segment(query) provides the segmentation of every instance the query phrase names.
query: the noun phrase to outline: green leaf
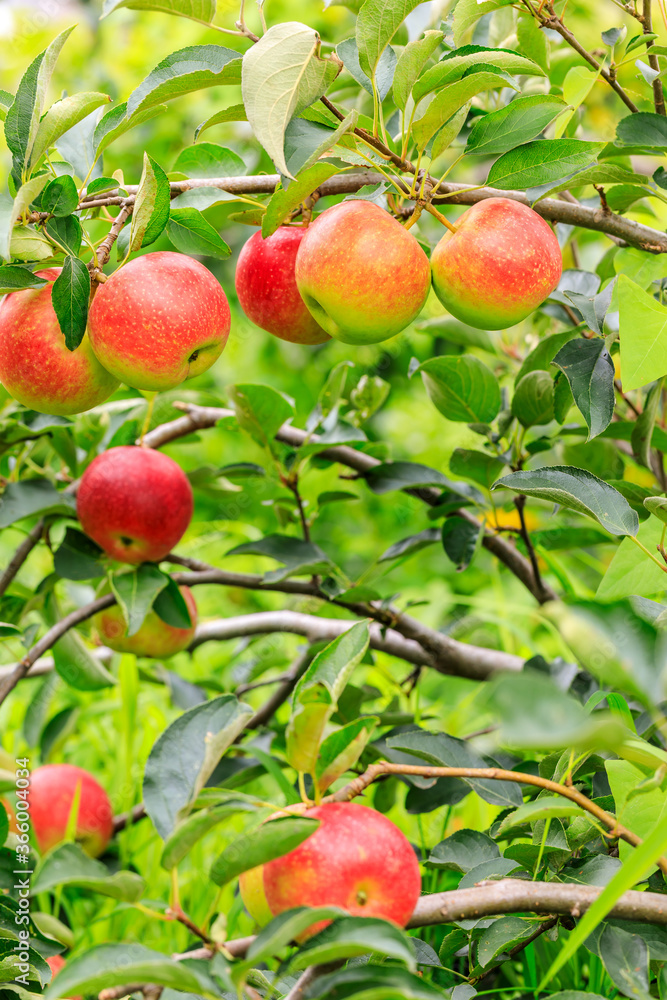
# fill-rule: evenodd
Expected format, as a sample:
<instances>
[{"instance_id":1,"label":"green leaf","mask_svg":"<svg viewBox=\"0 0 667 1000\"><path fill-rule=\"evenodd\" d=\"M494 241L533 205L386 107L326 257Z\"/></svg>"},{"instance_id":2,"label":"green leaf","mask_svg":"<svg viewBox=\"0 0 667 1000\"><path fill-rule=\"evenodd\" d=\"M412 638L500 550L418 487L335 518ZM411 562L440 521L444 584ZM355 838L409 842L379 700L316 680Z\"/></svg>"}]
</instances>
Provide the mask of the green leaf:
<instances>
[{"instance_id":1,"label":"green leaf","mask_svg":"<svg viewBox=\"0 0 667 1000\"><path fill-rule=\"evenodd\" d=\"M296 179L291 182L286 190L279 186L271 197L262 221L262 235L264 239L273 234L291 213L296 208L318 187L328 178L339 172L339 168L334 163L318 162L299 173Z\"/></svg>"},{"instance_id":2,"label":"green leaf","mask_svg":"<svg viewBox=\"0 0 667 1000\"><path fill-rule=\"evenodd\" d=\"M432 100L421 117L413 121L411 135L418 149L422 151L441 126L446 122L464 105L476 95L486 90L506 87L513 84L510 78L501 70L494 71L493 67L484 66L482 70L470 74L462 79L443 87Z\"/></svg>"},{"instance_id":3,"label":"green leaf","mask_svg":"<svg viewBox=\"0 0 667 1000\"><path fill-rule=\"evenodd\" d=\"M500 837L509 831L526 824L533 824L547 819L573 817L578 816L584 817L587 815L582 808L561 796L541 796L536 799L526 803L504 817L497 830L497 835Z\"/></svg>"},{"instance_id":4,"label":"green leaf","mask_svg":"<svg viewBox=\"0 0 667 1000\"><path fill-rule=\"evenodd\" d=\"M329 557L319 546L301 539L274 534L265 537L254 542L245 543L228 551L226 555L255 554L269 557L284 564L282 568L266 573L263 579L267 582L279 582L291 576L324 573L330 573L335 567Z\"/></svg>"},{"instance_id":5,"label":"green leaf","mask_svg":"<svg viewBox=\"0 0 667 1000\"><path fill-rule=\"evenodd\" d=\"M451 455L449 463L450 471L456 476L471 480L489 490L502 470L506 467L503 461L490 453L467 449L456 448Z\"/></svg>"},{"instance_id":6,"label":"green leaf","mask_svg":"<svg viewBox=\"0 0 667 1000\"><path fill-rule=\"evenodd\" d=\"M541 30L540 23L532 14L525 10L519 13L517 21L517 38L519 46L525 54L536 62L547 74L549 69L549 46L545 33Z\"/></svg>"},{"instance_id":7,"label":"green leaf","mask_svg":"<svg viewBox=\"0 0 667 1000\"><path fill-rule=\"evenodd\" d=\"M571 340L579 336L579 328L575 328L546 337L538 342L537 346L526 356L515 378L515 386L524 375L531 371L540 369L548 372L553 359L561 348Z\"/></svg>"},{"instance_id":8,"label":"green leaf","mask_svg":"<svg viewBox=\"0 0 667 1000\"><path fill-rule=\"evenodd\" d=\"M5 138L9 149L13 155L15 168L20 173L29 162L39 127L46 95L57 59L66 40L74 29L74 25L61 32L47 48L35 58L20 81L14 101L7 113L4 126Z\"/></svg>"},{"instance_id":9,"label":"green leaf","mask_svg":"<svg viewBox=\"0 0 667 1000\"><path fill-rule=\"evenodd\" d=\"M4 528L23 518L36 515L54 514L75 517L76 501L73 495L59 491L46 479L27 479L20 482L7 483L0 504L0 528Z\"/></svg>"},{"instance_id":10,"label":"green leaf","mask_svg":"<svg viewBox=\"0 0 667 1000\"><path fill-rule=\"evenodd\" d=\"M472 102L466 102L451 118L446 121L436 133L427 145L425 152L434 160L444 152L458 136L466 122L470 107Z\"/></svg>"},{"instance_id":11,"label":"green leaf","mask_svg":"<svg viewBox=\"0 0 667 1000\"><path fill-rule=\"evenodd\" d=\"M250 946L247 953L248 964L253 967L281 951L296 938L315 923L325 920L329 920L348 916L345 910L332 906L320 907L300 907L283 912L276 917L264 928L260 932Z\"/></svg>"},{"instance_id":12,"label":"green leaf","mask_svg":"<svg viewBox=\"0 0 667 1000\"><path fill-rule=\"evenodd\" d=\"M406 45L398 60L394 74L393 85L393 97L395 105L401 110L405 110L410 93L422 70L442 41L444 36L442 31L426 30L422 38L417 39Z\"/></svg>"},{"instance_id":13,"label":"green leaf","mask_svg":"<svg viewBox=\"0 0 667 1000\"><path fill-rule=\"evenodd\" d=\"M131 129L146 122L168 110L165 105L149 106L128 116L127 111L127 101L105 114L96 126L93 135L93 144L97 157L116 139Z\"/></svg>"},{"instance_id":14,"label":"green leaf","mask_svg":"<svg viewBox=\"0 0 667 1000\"><path fill-rule=\"evenodd\" d=\"M55 670L68 686L80 691L97 691L117 684L116 678L108 672L101 662L95 659L79 634L74 631L69 631L54 644L53 655Z\"/></svg>"},{"instance_id":15,"label":"green leaf","mask_svg":"<svg viewBox=\"0 0 667 1000\"><path fill-rule=\"evenodd\" d=\"M167 56L132 93L127 102L127 116L132 123L138 111L144 112L164 102L209 87L240 83L241 57L237 51L213 44L184 47Z\"/></svg>"},{"instance_id":16,"label":"green leaf","mask_svg":"<svg viewBox=\"0 0 667 1000\"><path fill-rule=\"evenodd\" d=\"M561 98L555 95L535 95L517 98L505 107L476 119L469 134L466 146L466 153L477 155L498 155L530 141L540 135L544 130L566 107Z\"/></svg>"},{"instance_id":17,"label":"green leaf","mask_svg":"<svg viewBox=\"0 0 667 1000\"><path fill-rule=\"evenodd\" d=\"M346 69L354 78L369 94L373 95L373 85L371 80L361 67L359 59L359 54L356 40L352 38L347 38L336 46L336 54L342 61ZM391 88L397 60L396 55L392 47L388 46L383 52L378 64L375 75L375 82L378 95L382 102Z\"/></svg>"},{"instance_id":18,"label":"green leaf","mask_svg":"<svg viewBox=\"0 0 667 1000\"><path fill-rule=\"evenodd\" d=\"M621 351L621 373L623 388L626 392L650 383L667 374L667 310L637 284L622 273L618 279L617 286L619 313L619 327Z\"/></svg>"},{"instance_id":19,"label":"green leaf","mask_svg":"<svg viewBox=\"0 0 667 1000\"><path fill-rule=\"evenodd\" d=\"M652 149L667 149L667 121L662 115L646 112L637 112L629 115L619 121L616 131L616 143L620 146L635 146L648 147Z\"/></svg>"},{"instance_id":20,"label":"green leaf","mask_svg":"<svg viewBox=\"0 0 667 1000\"><path fill-rule=\"evenodd\" d=\"M223 695L185 712L163 732L152 748L145 767L143 790L146 809L158 832L164 840L170 835L179 820L187 814L198 794L208 780L223 754L243 729L253 712L251 707L238 701L233 695Z\"/></svg>"},{"instance_id":21,"label":"green leaf","mask_svg":"<svg viewBox=\"0 0 667 1000\"><path fill-rule=\"evenodd\" d=\"M373 467L364 474L367 482L373 492L380 494L397 490L410 490L428 486L435 486L459 495L462 499L466 498L483 499L481 494L466 484L457 482L453 482L438 471L418 463L404 462L387 462Z\"/></svg>"},{"instance_id":22,"label":"green leaf","mask_svg":"<svg viewBox=\"0 0 667 1000\"><path fill-rule=\"evenodd\" d=\"M158 11L189 18L208 24L212 22L216 12L216 0L105 0L101 17L105 17L121 7L138 10Z\"/></svg>"},{"instance_id":23,"label":"green leaf","mask_svg":"<svg viewBox=\"0 0 667 1000\"><path fill-rule=\"evenodd\" d=\"M368 742L378 722L377 718L369 717L356 720L330 734L321 744L315 772L319 789L323 792L336 780L356 763Z\"/></svg>"},{"instance_id":24,"label":"green leaf","mask_svg":"<svg viewBox=\"0 0 667 1000\"><path fill-rule=\"evenodd\" d=\"M416 971L416 962L410 940L406 933L386 920L370 917L344 917L330 924L300 947L290 964L290 970L299 970L315 964L324 964L365 954L378 955L403 964L413 971Z\"/></svg>"},{"instance_id":25,"label":"green leaf","mask_svg":"<svg viewBox=\"0 0 667 1000\"><path fill-rule=\"evenodd\" d=\"M554 417L554 389L553 380L547 372L540 370L535 370L523 376L516 385L511 407L511 412L525 428L549 423Z\"/></svg>"},{"instance_id":26,"label":"green leaf","mask_svg":"<svg viewBox=\"0 0 667 1000\"><path fill-rule=\"evenodd\" d=\"M80 345L86 330L91 283L89 271L84 263L77 257L68 255L65 259L60 273L53 284L52 293L52 304L68 350L73 351Z\"/></svg>"},{"instance_id":27,"label":"green leaf","mask_svg":"<svg viewBox=\"0 0 667 1000\"><path fill-rule=\"evenodd\" d=\"M562 138L547 140L536 140L504 153L492 166L487 178L487 184L503 190L517 188L524 190L553 182L590 166L604 147L603 143L590 142L576 139Z\"/></svg>"},{"instance_id":28,"label":"green leaf","mask_svg":"<svg viewBox=\"0 0 667 1000\"><path fill-rule=\"evenodd\" d=\"M145 888L145 880L138 874L128 871L110 871L107 866L85 854L78 843L65 843L50 851L40 863L31 880L31 894L36 895L43 892L50 892L60 886L72 886L92 891L101 895L128 902L137 902L141 897Z\"/></svg>"},{"instance_id":29,"label":"green leaf","mask_svg":"<svg viewBox=\"0 0 667 1000\"><path fill-rule=\"evenodd\" d=\"M44 261L54 257L54 246L45 236L31 228L21 226L15 227L11 236L10 251L11 257L19 261L32 262Z\"/></svg>"},{"instance_id":30,"label":"green leaf","mask_svg":"<svg viewBox=\"0 0 667 1000\"><path fill-rule=\"evenodd\" d=\"M21 290L27 288L42 288L47 284L46 279L38 277L25 267L14 265L0 265L0 295L8 294L14 291Z\"/></svg>"},{"instance_id":31,"label":"green leaf","mask_svg":"<svg viewBox=\"0 0 667 1000\"><path fill-rule=\"evenodd\" d=\"M664 273L664 265L660 255L653 254L635 247L620 248L615 254L613 262L615 273L626 275L642 288L647 289L652 282L662 280Z\"/></svg>"},{"instance_id":32,"label":"green leaf","mask_svg":"<svg viewBox=\"0 0 667 1000\"><path fill-rule=\"evenodd\" d=\"M7 91L0 89L0 121L5 121L7 112L13 103L14 101L14 95Z\"/></svg>"},{"instance_id":33,"label":"green leaf","mask_svg":"<svg viewBox=\"0 0 667 1000\"><path fill-rule=\"evenodd\" d=\"M443 548L447 556L456 566L457 571L461 572L468 567L475 553L480 537L481 528L461 517L455 516L447 518L443 523L441 535Z\"/></svg>"},{"instance_id":34,"label":"green leaf","mask_svg":"<svg viewBox=\"0 0 667 1000\"><path fill-rule=\"evenodd\" d=\"M428 528L421 532L403 539L389 547L378 559L378 563L383 562L410 555L440 540L441 534L439 530L435 528Z\"/></svg>"},{"instance_id":35,"label":"green leaf","mask_svg":"<svg viewBox=\"0 0 667 1000\"><path fill-rule=\"evenodd\" d=\"M665 588L666 575L662 569L646 556L644 552L634 544L630 538L625 538L616 550L598 586L596 598L602 601L616 600L636 595L646 597L653 597L663 592ZM662 533L662 524L654 519L650 518L640 525L636 538L650 551L656 552Z\"/></svg>"},{"instance_id":36,"label":"green leaf","mask_svg":"<svg viewBox=\"0 0 667 1000\"><path fill-rule=\"evenodd\" d=\"M489 48L476 45L468 45L449 52L437 63L428 69L419 79L413 89L413 99L418 103L424 96L433 91L439 91L443 86L471 75L480 69L489 70L495 69L508 73L544 76L544 71L533 61L510 49Z\"/></svg>"},{"instance_id":37,"label":"green leaf","mask_svg":"<svg viewBox=\"0 0 667 1000\"><path fill-rule=\"evenodd\" d=\"M229 798L218 805L191 813L183 822L178 824L172 833L165 842L160 862L163 868L169 870L177 866L198 842L211 830L225 819L236 816L244 812L256 812L258 807L251 802L230 793Z\"/></svg>"},{"instance_id":38,"label":"green leaf","mask_svg":"<svg viewBox=\"0 0 667 1000\"><path fill-rule=\"evenodd\" d=\"M57 244L61 251L73 257L78 257L82 241L82 228L81 223L77 215L72 214L63 218L57 217L49 219L46 224L47 235Z\"/></svg>"},{"instance_id":39,"label":"green leaf","mask_svg":"<svg viewBox=\"0 0 667 1000\"><path fill-rule=\"evenodd\" d=\"M273 440L279 428L285 421L294 416L294 405L285 395L266 385L238 384L228 387L228 395L236 414L239 424L257 443L271 451L273 450Z\"/></svg>"},{"instance_id":40,"label":"green leaf","mask_svg":"<svg viewBox=\"0 0 667 1000\"><path fill-rule=\"evenodd\" d=\"M459 47L464 36L470 27L487 14L492 13L509 4L513 0L459 0L454 11L453 26L453 34L455 46Z\"/></svg>"},{"instance_id":41,"label":"green leaf","mask_svg":"<svg viewBox=\"0 0 667 1000\"><path fill-rule=\"evenodd\" d=\"M8 259L12 256L18 256L15 251L14 240L16 234L15 225L29 210L30 205L42 191L49 179L48 174L43 174L29 180L19 188L13 202L6 213L0 211L0 258ZM53 253L51 249L49 256Z\"/></svg>"},{"instance_id":42,"label":"green leaf","mask_svg":"<svg viewBox=\"0 0 667 1000\"><path fill-rule=\"evenodd\" d=\"M129 573L123 572L110 576L110 585L120 607L127 626L127 635L132 636L138 632L159 593L167 586L169 579L155 564L143 563Z\"/></svg>"},{"instance_id":43,"label":"green leaf","mask_svg":"<svg viewBox=\"0 0 667 1000\"><path fill-rule=\"evenodd\" d=\"M639 462L651 470L651 444L660 402L662 397L663 379L659 379L649 390L646 396L641 414L637 418L633 428L631 440L633 450Z\"/></svg>"},{"instance_id":44,"label":"green leaf","mask_svg":"<svg viewBox=\"0 0 667 1000\"><path fill-rule=\"evenodd\" d=\"M189 608L178 585L172 577L167 576L167 586L161 590L155 599L153 609L160 619L174 628L189 629L193 624Z\"/></svg>"},{"instance_id":45,"label":"green leaf","mask_svg":"<svg viewBox=\"0 0 667 1000\"><path fill-rule=\"evenodd\" d=\"M187 147L180 152L175 162L173 170L190 178L215 178L242 175L246 173L246 166L243 160L232 150L218 144L207 142L201 142Z\"/></svg>"},{"instance_id":46,"label":"green leaf","mask_svg":"<svg viewBox=\"0 0 667 1000\"><path fill-rule=\"evenodd\" d=\"M432 867L466 873L484 863L494 861L500 857L500 852L496 843L485 833L470 829L461 829L456 831L435 846L429 856L427 864Z\"/></svg>"},{"instance_id":47,"label":"green leaf","mask_svg":"<svg viewBox=\"0 0 667 1000\"><path fill-rule=\"evenodd\" d=\"M63 540L54 554L54 570L62 578L73 580L87 580L96 578L102 575L104 571L99 559L103 554L102 549L86 535L75 529L68 526Z\"/></svg>"},{"instance_id":48,"label":"green leaf","mask_svg":"<svg viewBox=\"0 0 667 1000\"><path fill-rule=\"evenodd\" d=\"M284 816L271 821L244 833L242 837L235 840L219 854L210 871L210 877L215 884L222 886L244 872L287 854L296 848L316 831L320 825L319 820L306 817Z\"/></svg>"},{"instance_id":49,"label":"green leaf","mask_svg":"<svg viewBox=\"0 0 667 1000\"><path fill-rule=\"evenodd\" d=\"M604 339L598 337L589 339L580 338L568 341L554 357L553 364L563 372L567 378L576 404L584 417L589 431L587 440L593 439L611 423L615 403L614 384L614 366Z\"/></svg>"},{"instance_id":50,"label":"green leaf","mask_svg":"<svg viewBox=\"0 0 667 1000\"><path fill-rule=\"evenodd\" d=\"M44 189L40 199L41 210L52 214L57 217L66 217L70 215L76 210L79 201L78 192L74 179L67 173L50 181Z\"/></svg>"},{"instance_id":51,"label":"green leaf","mask_svg":"<svg viewBox=\"0 0 667 1000\"><path fill-rule=\"evenodd\" d=\"M622 867L588 909L569 936L560 952L543 978L538 990L542 990L546 983L550 982L610 911L621 896L639 882L652 868L655 862L667 849L667 825L663 821L640 845L635 848Z\"/></svg>"},{"instance_id":52,"label":"green leaf","mask_svg":"<svg viewBox=\"0 0 667 1000\"><path fill-rule=\"evenodd\" d=\"M324 93L341 68L339 62L320 56L320 37L316 31L298 22L286 22L272 26L253 47L247 50L243 58L242 77L242 93L248 119L258 140L271 157L282 174L292 178L285 161L284 148L285 131L290 120Z\"/></svg>"},{"instance_id":53,"label":"green leaf","mask_svg":"<svg viewBox=\"0 0 667 1000\"><path fill-rule=\"evenodd\" d=\"M143 169L131 219L129 243L129 252L133 252L155 241L162 233L170 216L170 187L167 176L160 166L148 154L144 152Z\"/></svg>"},{"instance_id":54,"label":"green leaf","mask_svg":"<svg viewBox=\"0 0 667 1000\"><path fill-rule=\"evenodd\" d=\"M426 390L435 407L449 420L470 423L489 423L497 416L501 405L500 391L497 380L489 368L473 355L435 357L423 363L417 370L422 376Z\"/></svg>"},{"instance_id":55,"label":"green leaf","mask_svg":"<svg viewBox=\"0 0 667 1000\"><path fill-rule=\"evenodd\" d=\"M33 163L37 163L43 154L63 135L92 112L104 104L110 102L111 98L106 94L94 92L86 92L65 97L51 107L41 119L35 138L30 160Z\"/></svg>"},{"instance_id":56,"label":"green leaf","mask_svg":"<svg viewBox=\"0 0 667 1000\"><path fill-rule=\"evenodd\" d=\"M230 248L220 236L217 231L196 208L186 207L171 209L167 226L168 236L177 249L184 253L191 255L203 255L219 259L223 259L229 256L231 252Z\"/></svg>"},{"instance_id":57,"label":"green leaf","mask_svg":"<svg viewBox=\"0 0 667 1000\"><path fill-rule=\"evenodd\" d=\"M409 13L419 4L420 0L365 0L357 17L356 38L361 68L370 79L374 79L381 56L397 30Z\"/></svg>"},{"instance_id":58,"label":"green leaf","mask_svg":"<svg viewBox=\"0 0 667 1000\"><path fill-rule=\"evenodd\" d=\"M219 1000L219 988L199 967L189 963L177 962L165 955L135 943L120 942L98 945L68 961L44 995L47 1000L56 1000L65 994L73 995L78 992L85 995L96 994L104 988L125 985L130 982L148 982L172 988L181 992L200 995L211 1000Z\"/></svg>"},{"instance_id":59,"label":"green leaf","mask_svg":"<svg viewBox=\"0 0 667 1000\"><path fill-rule=\"evenodd\" d=\"M397 967L381 965L363 964L349 967L329 974L317 980L317 991L318 1000L339 1000L344 997L354 997L354 1000L443 1000L447 995L440 988L408 970Z\"/></svg>"},{"instance_id":60,"label":"green leaf","mask_svg":"<svg viewBox=\"0 0 667 1000\"><path fill-rule=\"evenodd\" d=\"M599 953L608 974L613 982L624 994L644 1000L651 1000L649 992L649 951L647 943L640 934L629 933L618 926L606 925L599 940Z\"/></svg>"},{"instance_id":61,"label":"green leaf","mask_svg":"<svg viewBox=\"0 0 667 1000\"><path fill-rule=\"evenodd\" d=\"M499 480L493 488L506 488L522 495L532 496L552 502L595 519L610 533L616 535L637 535L638 518L628 503L618 491L587 471L567 466L554 466L533 471L515 472Z\"/></svg>"},{"instance_id":62,"label":"green leaf","mask_svg":"<svg viewBox=\"0 0 667 1000\"><path fill-rule=\"evenodd\" d=\"M336 709L338 699L352 674L363 658L368 648L369 634L367 622L360 622L338 637L316 656L295 689L292 702L292 712L286 733L286 757L291 766L300 771L313 774L316 770L319 748L323 739L327 723Z\"/></svg>"},{"instance_id":63,"label":"green leaf","mask_svg":"<svg viewBox=\"0 0 667 1000\"><path fill-rule=\"evenodd\" d=\"M203 132L216 125L231 122L240 122L247 121L247 116L243 104L237 104L221 110L213 114L196 128L194 135L196 141Z\"/></svg>"}]
</instances>

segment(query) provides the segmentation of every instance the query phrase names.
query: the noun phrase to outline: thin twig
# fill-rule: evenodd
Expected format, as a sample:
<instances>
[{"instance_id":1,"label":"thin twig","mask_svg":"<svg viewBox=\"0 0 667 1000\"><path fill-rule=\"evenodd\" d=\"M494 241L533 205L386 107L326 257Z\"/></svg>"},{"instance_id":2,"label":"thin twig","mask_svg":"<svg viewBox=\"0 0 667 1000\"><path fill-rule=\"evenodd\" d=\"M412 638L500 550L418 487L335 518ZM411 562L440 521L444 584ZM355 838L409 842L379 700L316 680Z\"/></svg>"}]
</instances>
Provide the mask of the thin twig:
<instances>
[{"instance_id":1,"label":"thin twig","mask_svg":"<svg viewBox=\"0 0 667 1000\"><path fill-rule=\"evenodd\" d=\"M635 847L639 846L643 841L633 832L619 823L616 817L606 811L573 787L560 784L537 775L496 768L439 767L424 765L393 764L385 761L381 761L368 767L365 773L357 777L327 799L329 801L344 802L349 801L360 794L374 782L388 774L403 775L417 775L425 777L456 777L470 779L481 778L532 785L565 797L593 816L610 831L610 836L621 839ZM667 874L667 859L661 857L657 862L663 872Z\"/></svg>"},{"instance_id":2,"label":"thin twig","mask_svg":"<svg viewBox=\"0 0 667 1000\"><path fill-rule=\"evenodd\" d=\"M538 559L527 527L524 510L527 498L524 496L518 496L514 498L514 503L519 515L520 523L520 535L526 547L530 560L536 584L539 589L543 590L543 584L539 568Z\"/></svg>"},{"instance_id":3,"label":"thin twig","mask_svg":"<svg viewBox=\"0 0 667 1000\"><path fill-rule=\"evenodd\" d=\"M652 82L653 93L654 97L654 105L656 113L665 116L667 113L664 96L662 81L659 75L657 75ZM642 19L643 32L645 35L653 32L652 17L651 0L643 0ZM658 74L660 73L661 69L657 55L651 53L651 49L654 44L653 38L646 42L646 50L648 62L651 69Z\"/></svg>"},{"instance_id":4,"label":"thin twig","mask_svg":"<svg viewBox=\"0 0 667 1000\"><path fill-rule=\"evenodd\" d=\"M28 534L17 549L9 563L0 578L0 597L4 594L31 552L41 539L44 531L45 523L44 519L40 519Z\"/></svg>"}]
</instances>

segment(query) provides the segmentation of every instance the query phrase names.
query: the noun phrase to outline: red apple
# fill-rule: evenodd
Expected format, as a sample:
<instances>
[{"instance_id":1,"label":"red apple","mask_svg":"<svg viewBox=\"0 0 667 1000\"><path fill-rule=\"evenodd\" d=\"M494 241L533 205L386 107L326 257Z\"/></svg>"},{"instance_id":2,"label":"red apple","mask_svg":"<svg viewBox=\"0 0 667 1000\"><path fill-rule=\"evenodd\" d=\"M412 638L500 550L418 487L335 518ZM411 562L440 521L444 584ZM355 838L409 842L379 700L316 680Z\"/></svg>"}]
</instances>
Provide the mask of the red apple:
<instances>
[{"instance_id":1,"label":"red apple","mask_svg":"<svg viewBox=\"0 0 667 1000\"><path fill-rule=\"evenodd\" d=\"M165 557L184 534L191 520L193 509L192 489L182 469L169 457L155 450L134 446L120 446L102 453L95 458L82 477L77 496L77 514L84 531L112 557L121 561L135 564L146 561L157 562Z\"/></svg>"},{"instance_id":2,"label":"red apple","mask_svg":"<svg viewBox=\"0 0 667 1000\"><path fill-rule=\"evenodd\" d=\"M428 259L414 236L386 211L369 201L353 200L338 204L320 214L309 226L301 242L296 261L296 280L298 289L308 308L321 327L334 338L348 344L363 345L383 341L399 333L417 317L427 298L430 285L430 275Z\"/></svg>"},{"instance_id":3,"label":"red apple","mask_svg":"<svg viewBox=\"0 0 667 1000\"><path fill-rule=\"evenodd\" d=\"M92 620L101 642L115 651L160 659L166 659L187 648L190 644L194 635L197 621L197 609L194 597L190 589L186 586L179 588L190 613L191 623L190 628L180 628L172 626L162 620L154 610L149 611L138 631L130 637L127 636L127 627L120 608L117 604L98 613Z\"/></svg>"},{"instance_id":4,"label":"red apple","mask_svg":"<svg viewBox=\"0 0 667 1000\"><path fill-rule=\"evenodd\" d=\"M48 281L47 285L39 289L27 289L8 294L0 304L0 380L10 395L25 406L43 413L65 415L80 413L105 401L118 388L118 380L103 367L93 353L88 336L84 335L82 342L74 352L67 349L51 300L53 284L61 268L51 268L36 273Z\"/></svg>"},{"instance_id":5,"label":"red apple","mask_svg":"<svg viewBox=\"0 0 667 1000\"><path fill-rule=\"evenodd\" d=\"M314 834L285 856L263 865L263 882L268 906L274 916L297 906L335 905L347 910L351 915L380 917L405 927L413 911L421 891L421 878L418 860L410 844L401 831L381 813L359 804L330 802L307 810L303 815L319 819L321 824ZM324 927L325 921L309 927L308 937Z\"/></svg>"},{"instance_id":6,"label":"red apple","mask_svg":"<svg viewBox=\"0 0 667 1000\"><path fill-rule=\"evenodd\" d=\"M319 344L331 339L309 312L297 288L295 276L295 259L306 228L283 226L266 239L262 238L261 232L257 232L245 243L238 257L235 282L239 302L244 312L253 323L270 333L289 342L308 345Z\"/></svg>"},{"instance_id":7,"label":"red apple","mask_svg":"<svg viewBox=\"0 0 667 1000\"><path fill-rule=\"evenodd\" d=\"M64 967L66 963L64 958L60 955L55 955L47 958L45 960L52 973L52 977L55 977Z\"/></svg>"},{"instance_id":8,"label":"red apple","mask_svg":"<svg viewBox=\"0 0 667 1000\"><path fill-rule=\"evenodd\" d=\"M230 312L226 296L213 274L199 262L185 255L171 252L154 252L134 259L119 269L97 289L90 309L88 330L92 347L99 361L122 382L137 389L165 391L204 372L216 361L226 344L230 328Z\"/></svg>"},{"instance_id":9,"label":"red apple","mask_svg":"<svg viewBox=\"0 0 667 1000\"><path fill-rule=\"evenodd\" d=\"M432 253L431 262L434 289L439 299L452 315L471 326L484 329L505 329L523 320L546 299L557 285L562 272L562 254L556 237L546 222L530 208L518 202L502 198L491 198L479 202L463 213L456 224L456 233L446 232Z\"/></svg>"},{"instance_id":10,"label":"red apple","mask_svg":"<svg viewBox=\"0 0 667 1000\"><path fill-rule=\"evenodd\" d=\"M29 798L32 827L40 852L44 853L65 840L76 791L80 788L75 837L87 854L96 857L104 851L113 833L113 813L110 801L105 791L92 775L82 768L67 764L49 764L35 769L30 776Z\"/></svg>"}]
</instances>

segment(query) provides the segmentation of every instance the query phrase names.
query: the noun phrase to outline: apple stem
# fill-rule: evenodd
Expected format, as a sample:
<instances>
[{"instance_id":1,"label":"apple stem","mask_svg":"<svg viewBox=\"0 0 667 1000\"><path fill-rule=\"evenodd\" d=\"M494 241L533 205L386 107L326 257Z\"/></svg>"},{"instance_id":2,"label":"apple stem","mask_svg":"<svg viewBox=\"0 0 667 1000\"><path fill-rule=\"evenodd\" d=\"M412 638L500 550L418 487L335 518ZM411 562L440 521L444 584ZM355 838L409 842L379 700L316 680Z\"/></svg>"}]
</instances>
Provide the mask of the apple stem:
<instances>
[{"instance_id":1,"label":"apple stem","mask_svg":"<svg viewBox=\"0 0 667 1000\"><path fill-rule=\"evenodd\" d=\"M451 233L456 233L456 227L441 213L430 203L426 202L424 206L425 209L442 223Z\"/></svg>"},{"instance_id":2,"label":"apple stem","mask_svg":"<svg viewBox=\"0 0 667 1000\"><path fill-rule=\"evenodd\" d=\"M412 213L406 222L404 226L405 229L410 229L418 220L423 210L423 206L417 202Z\"/></svg>"},{"instance_id":3,"label":"apple stem","mask_svg":"<svg viewBox=\"0 0 667 1000\"><path fill-rule=\"evenodd\" d=\"M302 801L306 804L310 804L310 800L307 794L305 784L305 773L300 771L298 773L298 782L299 792L301 796Z\"/></svg>"}]
</instances>

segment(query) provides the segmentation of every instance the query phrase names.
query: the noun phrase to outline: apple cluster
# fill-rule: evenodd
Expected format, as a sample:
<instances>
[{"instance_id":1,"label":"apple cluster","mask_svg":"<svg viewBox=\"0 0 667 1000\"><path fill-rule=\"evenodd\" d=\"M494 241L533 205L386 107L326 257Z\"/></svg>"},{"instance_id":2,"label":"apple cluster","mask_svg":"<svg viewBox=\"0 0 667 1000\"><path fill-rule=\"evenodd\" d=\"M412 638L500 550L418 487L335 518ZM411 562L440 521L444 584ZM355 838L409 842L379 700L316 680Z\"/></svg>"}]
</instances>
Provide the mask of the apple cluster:
<instances>
[{"instance_id":1,"label":"apple cluster","mask_svg":"<svg viewBox=\"0 0 667 1000\"><path fill-rule=\"evenodd\" d=\"M304 345L320 344L332 338L351 345L375 344L397 335L419 315L432 288L452 316L481 329L502 329L522 321L552 292L561 275L562 259L558 241L546 222L534 210L514 200L490 197L468 209L438 243L429 260L413 234L377 204L362 200L344 201L322 212L308 226L283 226L266 239L256 232L241 250L236 271L236 290L242 309L256 325L282 339ZM52 303L52 287L60 269L52 268L38 273L48 282L43 288L18 291L7 296L0 307L0 381L13 397L30 409L61 415L78 413L104 402L121 383L144 391L166 391L207 370L222 353L231 328L228 300L217 280L200 262L173 252L153 252L129 261L96 288L91 304L86 335L77 350L67 350Z\"/></svg>"},{"instance_id":2,"label":"apple cluster","mask_svg":"<svg viewBox=\"0 0 667 1000\"><path fill-rule=\"evenodd\" d=\"M265 239L256 232L240 251L236 273L236 289L241 308L256 325L282 339L301 344L318 344L332 338L347 344L366 345L384 341L405 329L421 312L432 284L436 295L452 315L470 325L484 329L504 329L525 319L555 288L561 276L562 258L558 241L547 223L531 208L511 199L491 198L479 202L462 214L452 232L448 230L434 249L430 262L416 238L388 212L370 201L347 200L324 211L306 227L284 226Z\"/></svg>"}]
</instances>

